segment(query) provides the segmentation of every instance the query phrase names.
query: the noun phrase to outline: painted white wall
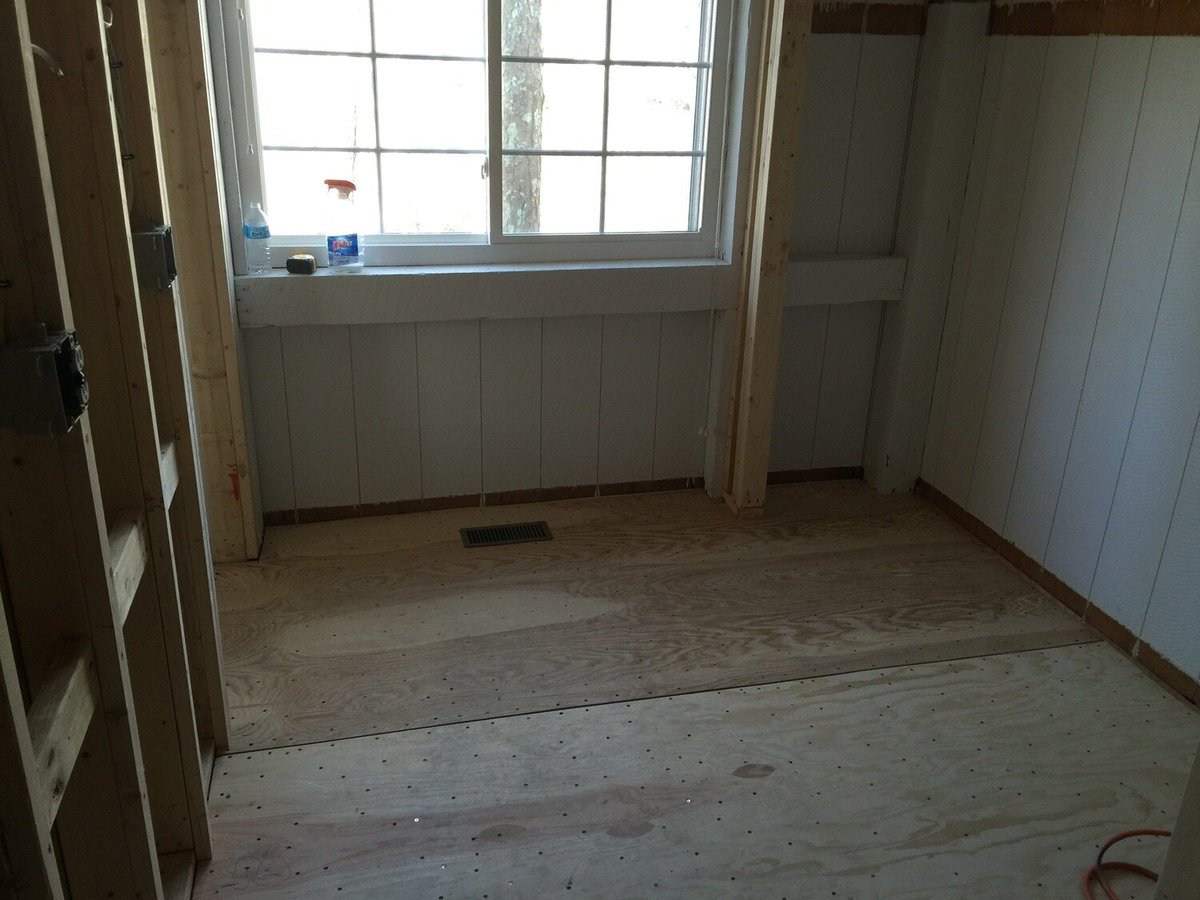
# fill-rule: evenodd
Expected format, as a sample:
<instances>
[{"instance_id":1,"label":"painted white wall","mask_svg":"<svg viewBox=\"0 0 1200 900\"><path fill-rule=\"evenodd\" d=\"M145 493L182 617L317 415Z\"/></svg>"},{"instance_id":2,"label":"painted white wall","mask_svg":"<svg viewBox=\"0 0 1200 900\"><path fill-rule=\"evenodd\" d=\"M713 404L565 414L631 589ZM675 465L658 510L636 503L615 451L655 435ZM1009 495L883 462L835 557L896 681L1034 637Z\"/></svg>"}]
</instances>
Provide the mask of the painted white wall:
<instances>
[{"instance_id":1,"label":"painted white wall","mask_svg":"<svg viewBox=\"0 0 1200 900\"><path fill-rule=\"evenodd\" d=\"M714 280L729 296L699 298L697 310L626 313L616 297L614 314L435 321L321 324L297 324L264 284L240 292L244 337L265 510L277 511L546 487L697 477L705 472L706 434L710 427L712 360L721 358L721 309L735 305L735 280ZM796 213L795 253L890 254L918 37L816 35L812 39L805 145ZM836 305L789 308L785 316L772 467L777 470L860 465L882 302L846 302L843 277L823 288Z\"/></svg>"},{"instance_id":2,"label":"painted white wall","mask_svg":"<svg viewBox=\"0 0 1200 900\"><path fill-rule=\"evenodd\" d=\"M821 34L811 37L790 251L793 256L812 254L892 254L913 87L920 42L919 36L897 36ZM861 466L883 306L879 301L846 305L789 307L784 312L770 460L771 471Z\"/></svg>"},{"instance_id":3,"label":"painted white wall","mask_svg":"<svg viewBox=\"0 0 1200 900\"><path fill-rule=\"evenodd\" d=\"M1180 37L1040 37L992 36L923 464L921 475L1194 677L1200 675L1200 453L1197 448L1200 384L1200 39Z\"/></svg>"}]
</instances>

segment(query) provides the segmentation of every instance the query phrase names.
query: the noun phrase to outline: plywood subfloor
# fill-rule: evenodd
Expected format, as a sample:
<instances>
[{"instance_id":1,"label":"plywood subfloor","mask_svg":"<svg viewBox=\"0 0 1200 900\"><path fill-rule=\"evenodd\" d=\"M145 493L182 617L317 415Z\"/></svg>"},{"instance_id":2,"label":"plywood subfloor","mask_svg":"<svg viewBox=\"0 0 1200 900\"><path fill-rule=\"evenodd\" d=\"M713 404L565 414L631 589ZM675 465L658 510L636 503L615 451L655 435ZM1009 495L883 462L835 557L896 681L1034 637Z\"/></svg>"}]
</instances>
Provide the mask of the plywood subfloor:
<instances>
[{"instance_id":1,"label":"plywood subfloor","mask_svg":"<svg viewBox=\"0 0 1200 900\"><path fill-rule=\"evenodd\" d=\"M1095 634L922 500L906 495L881 496L858 481L773 487L764 519L740 522L697 491L443 512L270 529L262 562L218 566L218 586L234 750L279 746L555 709L1093 641ZM546 518L556 538L552 542L466 550L459 543L459 527Z\"/></svg>"},{"instance_id":2,"label":"plywood subfloor","mask_svg":"<svg viewBox=\"0 0 1200 900\"><path fill-rule=\"evenodd\" d=\"M214 860L200 869L195 896L442 898L650 897L813 898L1062 898L1076 896L1078 879L1102 839L1127 826L1171 826L1200 734L1200 717L1104 642L839 675L774 685L590 707L231 756L219 760L213 787ZM1160 868L1164 845L1124 848L1121 855Z\"/></svg>"}]
</instances>

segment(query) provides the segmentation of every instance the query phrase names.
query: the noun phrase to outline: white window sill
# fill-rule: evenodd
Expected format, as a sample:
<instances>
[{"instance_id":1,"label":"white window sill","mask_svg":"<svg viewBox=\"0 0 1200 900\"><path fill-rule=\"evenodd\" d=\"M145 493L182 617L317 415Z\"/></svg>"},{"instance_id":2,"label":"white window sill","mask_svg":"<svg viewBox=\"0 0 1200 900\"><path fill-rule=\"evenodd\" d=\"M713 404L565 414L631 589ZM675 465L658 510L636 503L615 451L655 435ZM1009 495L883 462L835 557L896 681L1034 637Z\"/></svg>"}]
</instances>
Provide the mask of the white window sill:
<instances>
[{"instance_id":1,"label":"white window sill","mask_svg":"<svg viewBox=\"0 0 1200 900\"><path fill-rule=\"evenodd\" d=\"M333 274L321 268L315 276L292 275L281 269L266 275L236 277L234 285L241 327L370 324L502 318L528 318L697 311L732 309L736 303L741 266L717 259L393 267L372 267L355 274ZM906 258L897 256L840 255L799 257L790 261L785 306L818 305L899 300L905 276Z\"/></svg>"},{"instance_id":2,"label":"white window sill","mask_svg":"<svg viewBox=\"0 0 1200 900\"><path fill-rule=\"evenodd\" d=\"M324 267L314 275L293 275L279 268L266 275L237 276L235 286L240 324L244 327L314 324L366 324L390 322L444 321L483 318L532 318L602 314L672 312L730 307L738 271L725 260L708 259L387 267L369 267L358 273L334 274Z\"/></svg>"}]
</instances>

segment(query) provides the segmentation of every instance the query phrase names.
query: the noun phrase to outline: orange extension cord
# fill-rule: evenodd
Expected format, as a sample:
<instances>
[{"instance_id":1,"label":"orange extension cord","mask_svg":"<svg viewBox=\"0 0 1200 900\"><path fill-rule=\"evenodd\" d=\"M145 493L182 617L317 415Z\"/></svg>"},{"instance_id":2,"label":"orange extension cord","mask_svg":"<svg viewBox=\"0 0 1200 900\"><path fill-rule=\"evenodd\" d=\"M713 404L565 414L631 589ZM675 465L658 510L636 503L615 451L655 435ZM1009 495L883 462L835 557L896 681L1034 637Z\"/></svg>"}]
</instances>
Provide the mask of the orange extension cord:
<instances>
[{"instance_id":1,"label":"orange extension cord","mask_svg":"<svg viewBox=\"0 0 1200 900\"><path fill-rule=\"evenodd\" d=\"M1154 881L1158 880L1158 874L1140 865L1119 861L1105 862L1103 858L1106 851L1118 842L1132 837L1143 836L1170 837L1171 832L1163 829L1136 829L1121 832L1109 839L1100 849L1095 864L1084 873L1082 881L1083 896L1088 900L1096 900L1092 890L1092 881L1098 883L1104 891L1108 900L1121 900L1104 876L1106 870L1116 870L1136 873Z\"/></svg>"}]
</instances>

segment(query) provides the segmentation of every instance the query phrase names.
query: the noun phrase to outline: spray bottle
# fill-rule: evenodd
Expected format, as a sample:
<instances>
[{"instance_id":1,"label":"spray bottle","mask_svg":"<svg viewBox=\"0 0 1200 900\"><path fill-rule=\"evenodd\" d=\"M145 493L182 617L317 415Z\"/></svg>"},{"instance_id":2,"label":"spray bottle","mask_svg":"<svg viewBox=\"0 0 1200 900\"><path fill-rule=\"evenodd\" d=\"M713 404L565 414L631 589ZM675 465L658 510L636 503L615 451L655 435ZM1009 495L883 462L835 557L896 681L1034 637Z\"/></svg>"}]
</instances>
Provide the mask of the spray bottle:
<instances>
[{"instance_id":1,"label":"spray bottle","mask_svg":"<svg viewBox=\"0 0 1200 900\"><path fill-rule=\"evenodd\" d=\"M344 273L361 272L364 265L364 248L361 234L358 228L358 218L354 198L356 186L352 181L337 179L326 179L327 193L325 219L325 231L330 271L334 273Z\"/></svg>"}]
</instances>

